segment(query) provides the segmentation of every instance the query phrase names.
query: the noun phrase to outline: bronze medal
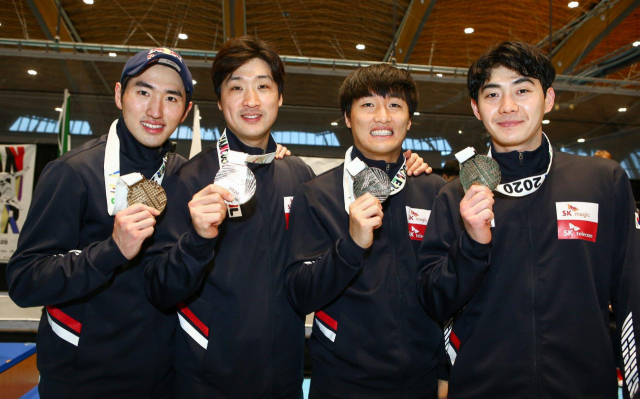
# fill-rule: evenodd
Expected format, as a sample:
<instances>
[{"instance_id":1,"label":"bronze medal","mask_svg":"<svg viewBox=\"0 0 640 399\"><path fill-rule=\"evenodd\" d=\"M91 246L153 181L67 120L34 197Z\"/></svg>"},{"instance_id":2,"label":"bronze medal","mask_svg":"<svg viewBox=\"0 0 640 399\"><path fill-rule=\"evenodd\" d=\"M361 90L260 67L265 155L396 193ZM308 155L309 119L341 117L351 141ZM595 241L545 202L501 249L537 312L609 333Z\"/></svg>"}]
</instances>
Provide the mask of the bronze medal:
<instances>
[{"instance_id":1,"label":"bronze medal","mask_svg":"<svg viewBox=\"0 0 640 399\"><path fill-rule=\"evenodd\" d=\"M161 212L165 209L167 202L167 198L166 193L162 186L153 181L143 178L143 179L128 187L127 201L129 206L140 203L153 208Z\"/></svg>"}]
</instances>

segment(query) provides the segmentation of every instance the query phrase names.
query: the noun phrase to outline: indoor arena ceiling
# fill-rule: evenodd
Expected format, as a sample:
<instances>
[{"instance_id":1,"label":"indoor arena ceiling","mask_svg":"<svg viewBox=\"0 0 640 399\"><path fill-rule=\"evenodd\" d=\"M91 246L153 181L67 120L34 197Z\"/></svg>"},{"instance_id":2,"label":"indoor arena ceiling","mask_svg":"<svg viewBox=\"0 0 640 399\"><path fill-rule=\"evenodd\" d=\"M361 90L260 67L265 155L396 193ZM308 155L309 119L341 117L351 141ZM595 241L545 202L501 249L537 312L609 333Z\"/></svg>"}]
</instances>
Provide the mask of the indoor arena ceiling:
<instances>
[{"instance_id":1,"label":"indoor arena ceiling","mask_svg":"<svg viewBox=\"0 0 640 399\"><path fill-rule=\"evenodd\" d=\"M276 44L279 54L298 58L287 61L287 81L284 97L285 106L277 125L280 130L300 130L304 124L310 132L334 131L340 140L351 141L342 121L337 128L330 124L340 120L337 91L345 75L353 69L348 61L371 62L389 61L395 53L396 62L413 66L420 90L419 113L410 132L411 138L444 137L454 146L486 144L486 132L470 111L464 73L475 58L493 44L504 39L531 42L550 54L559 74L593 79L586 81L558 80L556 107L548 116L550 123L544 128L555 143L567 147L576 146L578 137L587 140L581 146L607 146L622 157L639 147L627 144L640 130L640 41L640 0L581 0L576 7L569 7L571 1L519 0L372 0L368 2L345 0L94 0L90 5L81 0L0 0L0 132L6 132L13 118L35 107L44 107L53 119L65 88L72 92L73 106L82 112L100 134L117 113L111 97L127 55L124 46L169 46L185 54L196 82L194 102L201 106L204 127L222 124L209 74L211 58L228 36L245 33ZM78 49L57 52L53 43L59 25L59 42L78 44ZM106 50L87 52L81 46L100 43ZM110 60L108 45L121 50ZM29 43L49 41L46 47L30 47ZM37 70L36 76L27 74L29 69ZM191 58L184 50L195 50Z\"/></svg>"}]
</instances>

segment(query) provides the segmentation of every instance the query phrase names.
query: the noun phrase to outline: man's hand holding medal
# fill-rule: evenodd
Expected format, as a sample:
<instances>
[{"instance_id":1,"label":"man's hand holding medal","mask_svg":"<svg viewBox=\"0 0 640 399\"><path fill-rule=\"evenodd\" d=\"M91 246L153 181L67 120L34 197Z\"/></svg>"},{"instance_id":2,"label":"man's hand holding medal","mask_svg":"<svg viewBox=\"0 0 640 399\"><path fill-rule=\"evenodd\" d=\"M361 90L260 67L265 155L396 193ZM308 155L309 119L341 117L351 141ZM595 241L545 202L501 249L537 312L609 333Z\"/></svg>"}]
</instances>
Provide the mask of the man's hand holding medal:
<instances>
[{"instance_id":1,"label":"man's hand holding medal","mask_svg":"<svg viewBox=\"0 0 640 399\"><path fill-rule=\"evenodd\" d=\"M160 215L160 211L138 202L115 214L114 228L112 236L121 253L129 260L133 259L139 252L142 244L146 238L150 237L153 233L156 222L155 217Z\"/></svg>"},{"instance_id":2,"label":"man's hand holding medal","mask_svg":"<svg viewBox=\"0 0 640 399\"><path fill-rule=\"evenodd\" d=\"M235 201L233 196L227 189L215 184L210 184L194 195L193 199L188 203L193 225L197 233L204 238L213 238L217 237L219 227L226 217L227 211L227 206L225 201L230 202Z\"/></svg>"},{"instance_id":3,"label":"man's hand holding medal","mask_svg":"<svg viewBox=\"0 0 640 399\"><path fill-rule=\"evenodd\" d=\"M489 244L492 238L491 225L494 216L493 212L494 198L493 190L499 185L501 178L499 166L496 161L489 157L476 154L473 148L469 147L457 153L456 157L460 163L460 180L466 193L460 204L460 211L468 236L480 244Z\"/></svg>"},{"instance_id":4,"label":"man's hand holding medal","mask_svg":"<svg viewBox=\"0 0 640 399\"><path fill-rule=\"evenodd\" d=\"M373 243L373 231L382 226L382 219L384 215L382 211L382 206L379 200L370 193L368 192L361 196L349 206L349 233L356 244L362 248L369 248Z\"/></svg>"}]
</instances>

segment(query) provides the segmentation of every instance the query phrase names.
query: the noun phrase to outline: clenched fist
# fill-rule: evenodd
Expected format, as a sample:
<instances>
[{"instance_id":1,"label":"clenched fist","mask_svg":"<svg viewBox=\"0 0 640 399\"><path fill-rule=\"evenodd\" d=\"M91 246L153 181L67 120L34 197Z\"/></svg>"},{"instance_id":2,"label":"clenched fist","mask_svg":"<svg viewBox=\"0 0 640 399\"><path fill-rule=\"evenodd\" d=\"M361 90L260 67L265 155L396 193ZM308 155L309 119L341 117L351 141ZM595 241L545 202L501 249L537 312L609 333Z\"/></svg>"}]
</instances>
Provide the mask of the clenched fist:
<instances>
[{"instance_id":1,"label":"clenched fist","mask_svg":"<svg viewBox=\"0 0 640 399\"><path fill-rule=\"evenodd\" d=\"M483 244L487 244L491 242L492 236L490 226L494 216L493 211L494 199L494 195L490 189L484 186L477 184L473 184L468 190L460 204L460 212L468 235L477 242Z\"/></svg>"},{"instance_id":2,"label":"clenched fist","mask_svg":"<svg viewBox=\"0 0 640 399\"><path fill-rule=\"evenodd\" d=\"M227 211L227 206L224 200L233 201L233 195L227 190L215 184L210 184L194 195L192 199L188 204L194 228L199 235L204 238L215 238L218 234L218 228L225 218Z\"/></svg>"},{"instance_id":3,"label":"clenched fist","mask_svg":"<svg viewBox=\"0 0 640 399\"><path fill-rule=\"evenodd\" d=\"M379 200L369 193L366 193L351 204L349 208L349 232L354 242L362 248L370 248L373 242L373 231L382 226L382 220L383 216L382 207Z\"/></svg>"},{"instance_id":4,"label":"clenched fist","mask_svg":"<svg viewBox=\"0 0 640 399\"><path fill-rule=\"evenodd\" d=\"M115 218L112 236L121 253L128 259L132 259L138 254L145 239L153 234L155 223L155 217L161 213L158 210L142 204L136 204L116 213Z\"/></svg>"}]
</instances>

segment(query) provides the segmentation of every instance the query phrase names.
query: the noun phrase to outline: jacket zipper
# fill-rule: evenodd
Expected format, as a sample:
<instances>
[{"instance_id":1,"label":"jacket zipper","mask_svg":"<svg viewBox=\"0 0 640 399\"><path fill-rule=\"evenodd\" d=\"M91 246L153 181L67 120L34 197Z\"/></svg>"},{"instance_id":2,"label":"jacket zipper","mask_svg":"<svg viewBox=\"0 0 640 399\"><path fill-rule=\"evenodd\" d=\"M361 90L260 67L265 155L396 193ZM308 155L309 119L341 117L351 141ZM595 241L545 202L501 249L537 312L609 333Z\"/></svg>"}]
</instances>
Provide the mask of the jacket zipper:
<instances>
[{"instance_id":1,"label":"jacket zipper","mask_svg":"<svg viewBox=\"0 0 640 399\"><path fill-rule=\"evenodd\" d=\"M399 319L400 325L400 334L404 359L404 364L401 381L401 385L403 388L406 375L408 360L404 336L405 335L404 328L404 311L402 291L402 287L396 254L395 247L391 241L390 244L392 251L394 270L396 274L396 279L398 287L398 298L401 310ZM388 216L390 221L390 239L396 236L393 220L393 216L391 198L389 198ZM389 164L387 164L387 172L389 169Z\"/></svg>"},{"instance_id":2,"label":"jacket zipper","mask_svg":"<svg viewBox=\"0 0 640 399\"><path fill-rule=\"evenodd\" d=\"M276 333L275 328L278 324L276 319L275 310L276 309L275 304L274 280L275 273L273 269L273 254L271 248L274 245L268 245L269 257L269 273L270 277L269 282L269 287L271 308L270 312L272 320L272 342L273 344L272 348L273 364L273 385L271 391L273 393L277 385L277 368L276 355L277 351L276 346ZM272 209L270 198L271 192L268 192L265 198L265 202L263 207L265 219L269 236L269 243L271 244L271 222L269 209ZM274 165L265 165L267 167L261 172L268 178L271 171L269 167ZM273 187L275 176L271 175L271 181Z\"/></svg>"},{"instance_id":3,"label":"jacket zipper","mask_svg":"<svg viewBox=\"0 0 640 399\"><path fill-rule=\"evenodd\" d=\"M540 398L540 386L538 364L539 357L537 341L538 327L537 329L536 306L536 284L534 250L535 252L533 237L533 231L532 211L531 200L528 195L526 198L528 211L527 215L528 221L528 233L529 243L531 272L530 274L531 278L532 310L532 326L533 336L532 338L534 379L534 390L536 398ZM522 167L522 153L519 154L520 160Z\"/></svg>"}]
</instances>

